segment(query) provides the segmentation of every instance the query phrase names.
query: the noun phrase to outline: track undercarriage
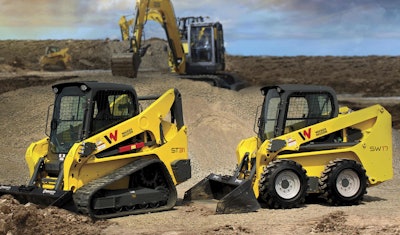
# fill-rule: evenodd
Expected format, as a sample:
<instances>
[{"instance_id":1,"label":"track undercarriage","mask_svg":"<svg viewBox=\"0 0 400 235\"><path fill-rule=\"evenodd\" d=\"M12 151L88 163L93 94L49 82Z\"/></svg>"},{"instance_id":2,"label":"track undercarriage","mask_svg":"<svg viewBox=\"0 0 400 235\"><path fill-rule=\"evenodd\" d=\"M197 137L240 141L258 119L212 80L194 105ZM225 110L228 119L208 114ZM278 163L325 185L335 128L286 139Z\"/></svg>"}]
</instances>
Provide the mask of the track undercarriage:
<instances>
[{"instance_id":1,"label":"track undercarriage","mask_svg":"<svg viewBox=\"0 0 400 235\"><path fill-rule=\"evenodd\" d=\"M129 164L104 177L95 180L77 190L73 196L74 202L77 208L78 212L89 215L94 218L102 219L129 215L169 210L175 205L177 199L177 195L175 187L169 174L165 166L158 159L140 159ZM111 190L105 188L110 185L119 180L129 176L129 188Z\"/></svg>"}]
</instances>

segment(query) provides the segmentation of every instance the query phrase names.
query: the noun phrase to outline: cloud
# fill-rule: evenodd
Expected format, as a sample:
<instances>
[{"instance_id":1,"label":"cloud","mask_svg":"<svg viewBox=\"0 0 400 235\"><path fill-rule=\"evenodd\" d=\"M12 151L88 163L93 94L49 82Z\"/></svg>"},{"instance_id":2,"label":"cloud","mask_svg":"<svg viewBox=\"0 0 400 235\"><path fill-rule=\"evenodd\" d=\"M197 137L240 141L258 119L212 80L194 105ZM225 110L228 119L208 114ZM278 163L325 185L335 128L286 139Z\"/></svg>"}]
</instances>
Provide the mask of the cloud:
<instances>
[{"instance_id":1,"label":"cloud","mask_svg":"<svg viewBox=\"0 0 400 235\"><path fill-rule=\"evenodd\" d=\"M226 42L232 45L239 45L239 41L253 42L286 40L321 40L321 42L331 42L331 40L341 40L360 41L364 39L387 39L392 41L400 38L400 4L392 0L338 0L334 1L318 0L217 0L172 0L175 11L177 17L190 16L209 16L212 21L219 21L224 25ZM59 39L63 37L81 39L88 39L112 37L120 38L118 20L121 15L133 15L136 0L72 0L68 1L58 0L33 0L29 1L17 0L0 0L0 39L43 39L52 38ZM159 30L161 35L165 34L162 29L151 26L149 35L153 35Z\"/></svg>"}]
</instances>

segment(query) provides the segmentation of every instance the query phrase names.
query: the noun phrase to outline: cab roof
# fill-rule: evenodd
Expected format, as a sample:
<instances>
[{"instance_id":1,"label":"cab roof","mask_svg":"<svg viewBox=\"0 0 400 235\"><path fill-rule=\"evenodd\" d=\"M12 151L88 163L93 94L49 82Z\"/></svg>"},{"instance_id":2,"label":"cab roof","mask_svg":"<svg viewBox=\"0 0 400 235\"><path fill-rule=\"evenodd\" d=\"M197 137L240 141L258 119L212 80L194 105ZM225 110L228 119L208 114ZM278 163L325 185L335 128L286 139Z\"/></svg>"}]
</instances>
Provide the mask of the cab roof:
<instances>
[{"instance_id":1,"label":"cab roof","mask_svg":"<svg viewBox=\"0 0 400 235\"><path fill-rule=\"evenodd\" d=\"M52 86L53 91L55 87L58 91L60 91L66 87L77 87L86 86L88 92L89 90L94 92L102 90L104 91L111 90L126 91L130 91L135 94L136 94L135 90L134 89L131 85L124 84L110 83L105 82L89 81L84 81L80 82L69 82L56 84Z\"/></svg>"}]
</instances>

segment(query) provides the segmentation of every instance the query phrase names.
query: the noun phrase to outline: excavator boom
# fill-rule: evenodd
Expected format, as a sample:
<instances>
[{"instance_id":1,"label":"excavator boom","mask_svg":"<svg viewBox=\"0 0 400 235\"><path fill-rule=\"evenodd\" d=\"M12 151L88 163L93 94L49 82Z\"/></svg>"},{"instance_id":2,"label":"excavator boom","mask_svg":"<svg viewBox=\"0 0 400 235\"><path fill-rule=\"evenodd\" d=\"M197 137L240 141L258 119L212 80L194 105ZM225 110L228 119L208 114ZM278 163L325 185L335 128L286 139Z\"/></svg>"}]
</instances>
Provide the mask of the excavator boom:
<instances>
[{"instance_id":1,"label":"excavator boom","mask_svg":"<svg viewBox=\"0 0 400 235\"><path fill-rule=\"evenodd\" d=\"M144 26L148 20L152 20L161 24L165 30L169 46L173 55L171 62L176 72L181 73L185 70L185 54L180 40L179 31L173 7L171 1L163 0L159 1L149 0L136 0L136 15L133 26L133 34L131 38L129 53L122 53L112 54L111 63L112 74L115 76L124 76L133 78L137 77L137 73L141 62L141 57L144 56L147 49L143 49L142 43ZM131 23L126 21L124 15L120 20L120 26L124 41L129 33L126 26Z\"/></svg>"}]
</instances>

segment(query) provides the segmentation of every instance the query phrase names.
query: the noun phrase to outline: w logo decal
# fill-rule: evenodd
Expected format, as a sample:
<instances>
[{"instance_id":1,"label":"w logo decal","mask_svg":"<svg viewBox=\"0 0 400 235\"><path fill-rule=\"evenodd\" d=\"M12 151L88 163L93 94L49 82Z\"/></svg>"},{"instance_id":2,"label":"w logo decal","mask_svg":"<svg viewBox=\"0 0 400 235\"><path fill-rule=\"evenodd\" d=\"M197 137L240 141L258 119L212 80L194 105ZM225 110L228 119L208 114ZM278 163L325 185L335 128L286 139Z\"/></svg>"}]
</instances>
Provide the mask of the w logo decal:
<instances>
[{"instance_id":1,"label":"w logo decal","mask_svg":"<svg viewBox=\"0 0 400 235\"><path fill-rule=\"evenodd\" d=\"M311 137L311 128L306 129L308 130L303 130L303 132L298 132L301 137L303 140L310 139Z\"/></svg>"},{"instance_id":2,"label":"w logo decal","mask_svg":"<svg viewBox=\"0 0 400 235\"><path fill-rule=\"evenodd\" d=\"M117 135L118 131L116 129L114 133L110 132L112 133L109 133L109 136L104 136L104 137L110 145L112 142L111 140L116 141L117 141Z\"/></svg>"}]
</instances>

